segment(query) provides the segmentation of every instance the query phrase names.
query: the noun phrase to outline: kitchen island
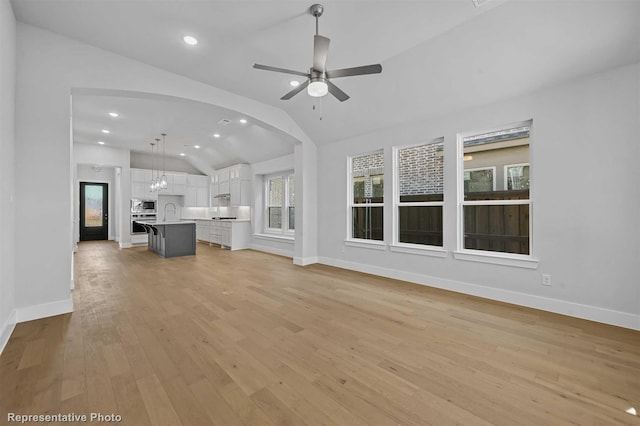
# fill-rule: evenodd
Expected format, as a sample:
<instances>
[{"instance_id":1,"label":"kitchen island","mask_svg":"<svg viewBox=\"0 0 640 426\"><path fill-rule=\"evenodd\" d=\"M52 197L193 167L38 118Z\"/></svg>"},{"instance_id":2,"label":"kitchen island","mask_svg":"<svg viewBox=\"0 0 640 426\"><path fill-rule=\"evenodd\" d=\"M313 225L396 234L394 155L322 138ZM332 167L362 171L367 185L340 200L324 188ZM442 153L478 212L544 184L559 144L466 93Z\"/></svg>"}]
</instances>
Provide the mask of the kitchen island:
<instances>
[{"instance_id":1,"label":"kitchen island","mask_svg":"<svg viewBox=\"0 0 640 426\"><path fill-rule=\"evenodd\" d=\"M148 237L148 249L156 253L165 258L194 255L196 254L196 230L194 221L142 221L138 223L145 227Z\"/></svg>"}]
</instances>

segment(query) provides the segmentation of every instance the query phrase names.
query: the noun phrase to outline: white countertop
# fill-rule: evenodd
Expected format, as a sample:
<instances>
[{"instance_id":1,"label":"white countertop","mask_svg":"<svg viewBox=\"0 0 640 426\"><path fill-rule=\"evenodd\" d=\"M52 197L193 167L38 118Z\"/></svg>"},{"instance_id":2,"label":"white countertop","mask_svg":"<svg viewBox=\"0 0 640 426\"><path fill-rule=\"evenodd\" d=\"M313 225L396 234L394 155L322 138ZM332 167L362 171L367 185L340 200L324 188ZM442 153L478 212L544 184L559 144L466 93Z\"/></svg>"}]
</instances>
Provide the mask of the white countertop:
<instances>
[{"instance_id":1,"label":"white countertop","mask_svg":"<svg viewBox=\"0 0 640 426\"><path fill-rule=\"evenodd\" d=\"M195 221L191 220L176 220L174 221L136 221L136 222L141 224L151 226L164 225L168 225L189 224L195 224Z\"/></svg>"},{"instance_id":2,"label":"white countertop","mask_svg":"<svg viewBox=\"0 0 640 426\"><path fill-rule=\"evenodd\" d=\"M250 219L222 219L202 218L190 218L188 219L182 219L184 220L193 221L204 220L208 221L225 222L250 222Z\"/></svg>"}]
</instances>

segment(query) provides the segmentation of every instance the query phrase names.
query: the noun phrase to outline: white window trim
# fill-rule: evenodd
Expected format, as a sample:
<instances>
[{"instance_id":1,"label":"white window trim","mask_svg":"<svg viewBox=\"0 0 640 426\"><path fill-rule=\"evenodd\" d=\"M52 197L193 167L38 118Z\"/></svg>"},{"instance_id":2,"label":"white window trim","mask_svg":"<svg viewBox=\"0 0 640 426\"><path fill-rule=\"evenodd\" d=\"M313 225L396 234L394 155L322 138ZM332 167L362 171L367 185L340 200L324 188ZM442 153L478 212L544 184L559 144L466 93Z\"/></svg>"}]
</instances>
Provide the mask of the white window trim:
<instances>
[{"instance_id":1,"label":"white window trim","mask_svg":"<svg viewBox=\"0 0 640 426\"><path fill-rule=\"evenodd\" d=\"M464 201L464 147L463 142L465 138L478 134L495 132L501 130L529 126L530 130L529 137L530 145L533 138L533 119L482 130L461 133L457 133L457 168L456 172L457 184L457 250L453 251L454 259L533 269L537 268L539 260L535 256L533 240L533 201L530 195L528 200L500 200ZM527 204L529 208L529 255L469 249L464 249L464 214L463 209L465 205L514 205L516 204ZM533 174L531 164L533 159L530 151L529 164L530 182L533 182ZM494 173L494 191L495 189L495 171ZM470 171L475 169L466 169Z\"/></svg>"},{"instance_id":2,"label":"white window trim","mask_svg":"<svg viewBox=\"0 0 640 426\"><path fill-rule=\"evenodd\" d=\"M383 241L376 240L358 239L350 238L352 239L344 239L344 245L347 246L362 248L368 249L385 251L388 245Z\"/></svg>"},{"instance_id":3,"label":"white window trim","mask_svg":"<svg viewBox=\"0 0 640 426\"><path fill-rule=\"evenodd\" d=\"M285 172L275 173L264 176L263 184L264 202L263 216L264 218L264 229L262 235L284 236L289 239L295 237L295 229L293 230L288 229L289 223L288 209L289 205L289 176L295 176L293 171L287 171ZM281 207L281 212L282 228L269 228L269 185L270 181L277 178L281 178L283 183L283 199Z\"/></svg>"},{"instance_id":4,"label":"white window trim","mask_svg":"<svg viewBox=\"0 0 640 426\"><path fill-rule=\"evenodd\" d=\"M399 208L402 206L406 207L417 206L441 206L443 209L443 218L444 220L446 207L444 201L430 202L409 202L401 203L399 200L400 196L399 159L399 150L440 143L444 143L444 137L439 137L425 143L424 142L408 145L392 147L393 202L392 217L392 242L390 246L390 251L414 254L429 255L437 257L446 257L448 252L444 247L446 240L446 231L443 219L443 246L439 246L405 243L399 241Z\"/></svg>"},{"instance_id":5,"label":"white window trim","mask_svg":"<svg viewBox=\"0 0 640 426\"><path fill-rule=\"evenodd\" d=\"M347 173L347 216L345 245L367 248L376 248L376 246L383 246L382 250L386 250L385 236L383 234L383 241L375 240L355 238L352 236L353 228L353 220L352 207L382 207L384 210L384 203L371 203L367 204L357 203L359 204L353 203L353 178L352 174L353 158L382 153L384 158L384 150L379 149L368 152L356 154L347 157L347 165L346 169ZM385 181L383 191L383 200L386 200L387 186ZM383 177L386 182L386 178L383 173Z\"/></svg>"}]
</instances>

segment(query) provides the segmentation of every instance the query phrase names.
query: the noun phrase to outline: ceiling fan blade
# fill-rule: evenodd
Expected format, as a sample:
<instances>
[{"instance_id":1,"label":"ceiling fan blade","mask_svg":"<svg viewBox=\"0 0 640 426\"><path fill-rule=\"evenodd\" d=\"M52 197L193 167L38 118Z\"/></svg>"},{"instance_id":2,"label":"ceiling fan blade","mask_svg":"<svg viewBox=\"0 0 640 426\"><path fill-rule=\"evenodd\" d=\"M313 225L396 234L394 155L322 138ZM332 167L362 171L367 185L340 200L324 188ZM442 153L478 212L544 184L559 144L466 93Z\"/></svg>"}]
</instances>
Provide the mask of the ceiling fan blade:
<instances>
[{"instance_id":1,"label":"ceiling fan blade","mask_svg":"<svg viewBox=\"0 0 640 426\"><path fill-rule=\"evenodd\" d=\"M336 78L361 75L380 73L382 72L382 68L380 64L364 66L342 69L330 71L326 71L326 77L331 79Z\"/></svg>"},{"instance_id":2,"label":"ceiling fan blade","mask_svg":"<svg viewBox=\"0 0 640 426\"><path fill-rule=\"evenodd\" d=\"M306 88L309 84L309 80L308 80L303 83L302 83L297 87L286 94L282 97L279 99L284 100L288 100Z\"/></svg>"},{"instance_id":3,"label":"ceiling fan blade","mask_svg":"<svg viewBox=\"0 0 640 426\"><path fill-rule=\"evenodd\" d=\"M270 71L283 73L297 75L309 78L311 76L307 73L305 73L297 71L269 66L259 64L255 64L254 63L253 68L257 69Z\"/></svg>"},{"instance_id":4,"label":"ceiling fan blade","mask_svg":"<svg viewBox=\"0 0 640 426\"><path fill-rule=\"evenodd\" d=\"M313 67L314 70L320 72L324 72L325 70L326 63L330 41L330 39L319 35L314 35L314 44Z\"/></svg>"},{"instance_id":5,"label":"ceiling fan blade","mask_svg":"<svg viewBox=\"0 0 640 426\"><path fill-rule=\"evenodd\" d=\"M335 85L329 81L327 80L326 82L328 86L328 91L341 102L343 102L349 99L350 97L345 92L340 89Z\"/></svg>"}]
</instances>

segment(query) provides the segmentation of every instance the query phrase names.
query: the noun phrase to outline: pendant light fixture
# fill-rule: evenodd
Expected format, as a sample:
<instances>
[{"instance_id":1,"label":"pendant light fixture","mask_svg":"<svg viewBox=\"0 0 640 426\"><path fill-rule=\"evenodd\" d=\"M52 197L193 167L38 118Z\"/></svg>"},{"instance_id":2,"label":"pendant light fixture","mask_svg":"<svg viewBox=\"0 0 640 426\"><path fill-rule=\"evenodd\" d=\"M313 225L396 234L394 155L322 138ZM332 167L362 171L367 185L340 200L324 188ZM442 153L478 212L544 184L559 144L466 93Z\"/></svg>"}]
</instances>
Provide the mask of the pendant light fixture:
<instances>
[{"instance_id":1,"label":"pendant light fixture","mask_svg":"<svg viewBox=\"0 0 640 426\"><path fill-rule=\"evenodd\" d=\"M149 188L151 192L155 192L155 180L154 176L155 160L155 154L154 156L155 151L154 149L155 145L152 141L151 143L152 157L151 163L152 161L151 168L151 180Z\"/></svg>"},{"instance_id":2,"label":"pendant light fixture","mask_svg":"<svg viewBox=\"0 0 640 426\"><path fill-rule=\"evenodd\" d=\"M155 177L153 180L154 184L153 182L154 187L153 192L158 192L160 188L160 180L159 165L159 161L158 159L157 164L158 164L157 169L154 165L155 171ZM160 138L155 138L157 148L156 149L157 154L159 155L160 142ZM153 169L152 171L152 178L153 176ZM154 160L156 156L155 155Z\"/></svg>"},{"instance_id":3,"label":"pendant light fixture","mask_svg":"<svg viewBox=\"0 0 640 426\"><path fill-rule=\"evenodd\" d=\"M166 148L166 140L165 142L166 133L162 133L163 153L163 173L160 179L159 180L159 190L166 190L168 186L168 183L166 173L166 154L165 156ZM159 175L159 171L158 169L158 173Z\"/></svg>"}]
</instances>

